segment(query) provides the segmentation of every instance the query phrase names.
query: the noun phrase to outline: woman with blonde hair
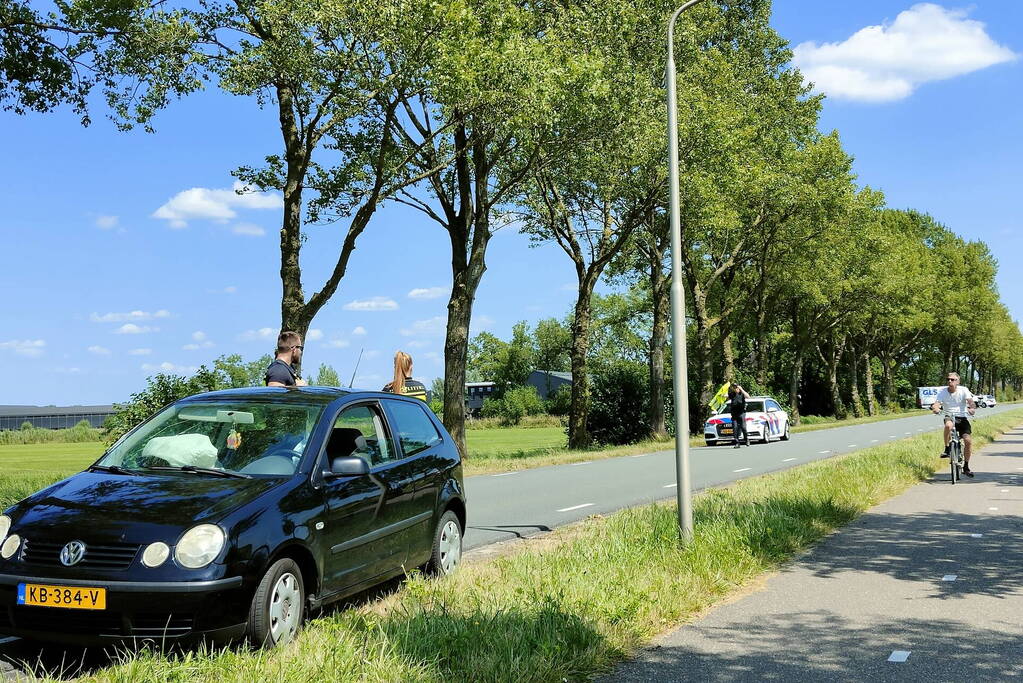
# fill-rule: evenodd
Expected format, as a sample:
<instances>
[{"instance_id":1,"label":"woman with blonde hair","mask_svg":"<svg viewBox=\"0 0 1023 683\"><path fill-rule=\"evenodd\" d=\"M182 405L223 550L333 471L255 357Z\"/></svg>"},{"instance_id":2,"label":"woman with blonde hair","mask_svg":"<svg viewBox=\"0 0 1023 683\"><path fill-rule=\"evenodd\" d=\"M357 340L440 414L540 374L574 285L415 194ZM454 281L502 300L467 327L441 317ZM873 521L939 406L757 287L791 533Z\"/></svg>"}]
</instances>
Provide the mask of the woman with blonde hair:
<instances>
[{"instance_id":1,"label":"woman with blonde hair","mask_svg":"<svg viewBox=\"0 0 1023 683\"><path fill-rule=\"evenodd\" d=\"M394 379L384 387L382 391L405 395L415 398L419 398L425 401L427 400L427 392L424 384L411 378L413 363L410 355L400 350L394 356Z\"/></svg>"}]
</instances>

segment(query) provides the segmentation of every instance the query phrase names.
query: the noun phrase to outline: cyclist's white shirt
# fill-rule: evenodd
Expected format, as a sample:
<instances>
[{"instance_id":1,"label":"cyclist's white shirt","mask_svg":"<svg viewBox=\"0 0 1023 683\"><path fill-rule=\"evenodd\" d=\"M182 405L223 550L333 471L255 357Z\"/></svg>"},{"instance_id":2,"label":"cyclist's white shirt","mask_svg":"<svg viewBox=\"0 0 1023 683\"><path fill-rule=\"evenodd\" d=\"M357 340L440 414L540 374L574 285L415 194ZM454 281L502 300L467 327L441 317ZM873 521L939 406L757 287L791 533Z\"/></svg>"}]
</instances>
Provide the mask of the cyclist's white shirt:
<instances>
[{"instance_id":1,"label":"cyclist's white shirt","mask_svg":"<svg viewBox=\"0 0 1023 683\"><path fill-rule=\"evenodd\" d=\"M965 416L967 413L968 401L975 398L970 390L965 387L959 386L954 393L949 393L947 386L940 389L935 400L942 404L942 412L948 412L953 414Z\"/></svg>"}]
</instances>

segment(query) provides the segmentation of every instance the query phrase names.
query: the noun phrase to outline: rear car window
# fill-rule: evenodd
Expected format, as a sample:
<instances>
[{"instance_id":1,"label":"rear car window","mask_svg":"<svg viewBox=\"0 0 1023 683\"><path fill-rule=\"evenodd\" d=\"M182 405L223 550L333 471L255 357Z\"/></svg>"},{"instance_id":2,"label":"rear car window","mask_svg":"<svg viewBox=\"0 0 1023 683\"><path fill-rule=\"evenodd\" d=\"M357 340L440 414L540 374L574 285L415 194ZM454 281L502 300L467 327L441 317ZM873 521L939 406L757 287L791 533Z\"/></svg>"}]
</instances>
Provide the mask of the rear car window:
<instances>
[{"instance_id":1,"label":"rear car window","mask_svg":"<svg viewBox=\"0 0 1023 683\"><path fill-rule=\"evenodd\" d=\"M394 418L395 428L405 456L410 456L423 451L441 442L442 438L432 421L425 412L425 407L415 404L398 401L391 401L389 406Z\"/></svg>"}]
</instances>

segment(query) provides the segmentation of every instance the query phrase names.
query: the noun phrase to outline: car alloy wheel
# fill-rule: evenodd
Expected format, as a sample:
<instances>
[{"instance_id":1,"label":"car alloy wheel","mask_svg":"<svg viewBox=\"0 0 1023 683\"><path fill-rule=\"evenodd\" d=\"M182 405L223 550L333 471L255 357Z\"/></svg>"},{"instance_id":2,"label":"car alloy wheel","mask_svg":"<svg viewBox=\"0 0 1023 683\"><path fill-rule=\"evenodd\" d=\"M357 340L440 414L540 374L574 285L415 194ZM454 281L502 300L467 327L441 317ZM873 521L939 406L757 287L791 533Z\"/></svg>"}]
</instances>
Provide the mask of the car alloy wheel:
<instances>
[{"instance_id":1,"label":"car alloy wheel","mask_svg":"<svg viewBox=\"0 0 1023 683\"><path fill-rule=\"evenodd\" d=\"M301 606L302 596L297 577L289 572L282 575L278 580L273 589L269 606L269 628L271 637L274 643L281 643L290 641L297 631L302 610Z\"/></svg>"},{"instance_id":2,"label":"car alloy wheel","mask_svg":"<svg viewBox=\"0 0 1023 683\"><path fill-rule=\"evenodd\" d=\"M272 647L286 643L294 639L303 622L305 607L305 590L300 568L291 558L282 558L273 563L263 576L252 599L246 633L250 641L258 647Z\"/></svg>"},{"instance_id":3,"label":"car alloy wheel","mask_svg":"<svg viewBox=\"0 0 1023 683\"><path fill-rule=\"evenodd\" d=\"M462 528L458 518L453 511L448 510L442 516L435 530L431 558L426 567L428 573L444 576L453 573L457 568L460 562L462 551Z\"/></svg>"}]
</instances>

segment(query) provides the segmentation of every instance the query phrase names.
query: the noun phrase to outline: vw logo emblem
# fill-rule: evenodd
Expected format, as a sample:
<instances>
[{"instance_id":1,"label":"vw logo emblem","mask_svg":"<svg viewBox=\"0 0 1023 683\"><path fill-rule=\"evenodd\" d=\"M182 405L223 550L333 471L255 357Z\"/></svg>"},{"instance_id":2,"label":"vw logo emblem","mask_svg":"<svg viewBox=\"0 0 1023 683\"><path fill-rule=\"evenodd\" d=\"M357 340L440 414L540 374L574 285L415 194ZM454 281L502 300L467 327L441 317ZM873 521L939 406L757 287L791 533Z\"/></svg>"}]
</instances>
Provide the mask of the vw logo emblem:
<instances>
[{"instance_id":1,"label":"vw logo emblem","mask_svg":"<svg viewBox=\"0 0 1023 683\"><path fill-rule=\"evenodd\" d=\"M78 563L84 558L86 550L86 546L83 541L75 540L66 544L60 552L60 560L64 566L72 566Z\"/></svg>"}]
</instances>

